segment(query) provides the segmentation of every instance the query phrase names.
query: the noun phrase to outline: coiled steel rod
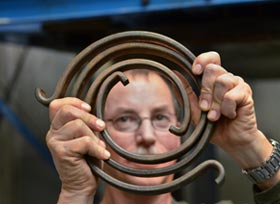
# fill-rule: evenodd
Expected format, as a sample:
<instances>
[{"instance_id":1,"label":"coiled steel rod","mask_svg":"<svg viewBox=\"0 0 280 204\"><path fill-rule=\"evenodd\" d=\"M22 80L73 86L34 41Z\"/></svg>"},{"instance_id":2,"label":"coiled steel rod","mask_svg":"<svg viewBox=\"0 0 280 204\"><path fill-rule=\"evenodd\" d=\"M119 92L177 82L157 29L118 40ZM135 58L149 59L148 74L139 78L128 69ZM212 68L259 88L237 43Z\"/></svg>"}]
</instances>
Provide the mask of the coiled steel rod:
<instances>
[{"instance_id":1,"label":"coiled steel rod","mask_svg":"<svg viewBox=\"0 0 280 204\"><path fill-rule=\"evenodd\" d=\"M176 41L168 37L155 33L143 31L130 31L111 35L97 41L86 48L77 55L69 64L58 82L55 90L52 96L46 97L45 93L42 89L36 88L36 99L47 107L52 100L64 97L70 92L69 96L77 97L89 103L93 108L92 113L102 119L106 97L113 86L120 81L125 85L129 82L124 73L126 71L132 69L149 69L158 72L172 82L176 86L182 100L183 119L181 127L171 126L169 132L179 136L187 136L187 138L178 148L165 153L154 155L141 155L129 152L122 148L114 142L107 130L102 131L101 135L111 148L118 154L126 159L137 163L146 164L156 164L179 159L174 165L153 169L136 169L125 166L112 159L104 161L109 165L118 170L131 175L143 177L152 177L173 174L183 170L191 164L201 153L209 141L214 124L207 120L206 113L202 113L199 122L190 135L187 135L191 118L189 109L190 107L187 94L181 81L169 67L181 73L192 86L193 90L199 95L200 85L200 79L191 73L190 69L195 57L188 49ZM93 173L97 175L106 182L125 191L149 195L159 194L173 191L192 181L208 169L213 168L217 170L218 175L215 180L217 184L221 183L224 177L224 168L217 160L207 160L190 170L182 176L168 183L152 186L141 186L129 184L112 177L101 169L88 155L86 159ZM72 82L71 91L69 88Z\"/></svg>"}]
</instances>

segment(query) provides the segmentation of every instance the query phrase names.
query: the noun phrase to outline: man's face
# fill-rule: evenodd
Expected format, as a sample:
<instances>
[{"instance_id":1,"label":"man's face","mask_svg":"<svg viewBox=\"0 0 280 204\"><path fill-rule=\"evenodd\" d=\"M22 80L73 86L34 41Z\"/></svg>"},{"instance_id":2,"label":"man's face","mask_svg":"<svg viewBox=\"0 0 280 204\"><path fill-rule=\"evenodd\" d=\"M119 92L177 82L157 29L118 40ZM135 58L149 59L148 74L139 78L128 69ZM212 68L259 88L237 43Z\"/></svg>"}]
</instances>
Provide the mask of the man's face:
<instances>
[{"instance_id":1,"label":"man's face","mask_svg":"<svg viewBox=\"0 0 280 204\"><path fill-rule=\"evenodd\" d=\"M147 75L139 74L133 76L127 73L130 82L126 87L119 83L110 91L105 106L104 117L108 131L115 142L127 151L140 154L160 154L172 150L180 145L180 138L170 133L167 128L163 128L168 123L175 125L177 124L172 96L172 95L168 86L162 78L155 73L151 72ZM172 180L173 175L151 178L141 178L124 174L112 168L106 167L114 177L127 182L140 185L154 185L166 182ZM157 168L172 164L174 161L164 164L150 165L138 164L128 161L117 154L111 151L113 159L129 167L144 169L149 168ZM142 119L140 123L140 118Z\"/></svg>"}]
</instances>

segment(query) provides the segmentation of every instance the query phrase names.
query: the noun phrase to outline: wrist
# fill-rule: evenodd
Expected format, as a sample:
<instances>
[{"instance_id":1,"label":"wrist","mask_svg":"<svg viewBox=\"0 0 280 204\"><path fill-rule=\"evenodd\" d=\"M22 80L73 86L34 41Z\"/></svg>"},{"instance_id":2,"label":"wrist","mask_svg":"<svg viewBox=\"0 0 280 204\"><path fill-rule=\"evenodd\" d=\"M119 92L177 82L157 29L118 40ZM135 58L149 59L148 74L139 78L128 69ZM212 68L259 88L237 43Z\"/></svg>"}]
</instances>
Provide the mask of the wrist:
<instances>
[{"instance_id":1,"label":"wrist","mask_svg":"<svg viewBox=\"0 0 280 204\"><path fill-rule=\"evenodd\" d=\"M273 147L273 150L269 158L259 166L255 168L251 169L242 170L245 175L255 184L262 190L272 187L274 185L279 182L280 178L280 146L279 142L276 141L272 139L270 139L270 141Z\"/></svg>"},{"instance_id":2,"label":"wrist","mask_svg":"<svg viewBox=\"0 0 280 204\"><path fill-rule=\"evenodd\" d=\"M264 190L268 189L272 187L278 183L280 182L280 171L278 171L274 176L269 179L262 182L256 184L260 190Z\"/></svg>"},{"instance_id":3,"label":"wrist","mask_svg":"<svg viewBox=\"0 0 280 204\"><path fill-rule=\"evenodd\" d=\"M92 204L93 202L94 195L93 194L89 194L82 192L76 192L63 189L62 189L60 193L59 198L57 203L60 204L78 204L76 203L83 204Z\"/></svg>"},{"instance_id":4,"label":"wrist","mask_svg":"<svg viewBox=\"0 0 280 204\"><path fill-rule=\"evenodd\" d=\"M263 134L261 131L257 131L254 135L254 140L250 142L245 145L232 147L230 151L227 152L236 160L236 161L240 166L243 169L252 169L260 166L270 157L273 150L273 146L272 145L269 141Z\"/></svg>"}]
</instances>

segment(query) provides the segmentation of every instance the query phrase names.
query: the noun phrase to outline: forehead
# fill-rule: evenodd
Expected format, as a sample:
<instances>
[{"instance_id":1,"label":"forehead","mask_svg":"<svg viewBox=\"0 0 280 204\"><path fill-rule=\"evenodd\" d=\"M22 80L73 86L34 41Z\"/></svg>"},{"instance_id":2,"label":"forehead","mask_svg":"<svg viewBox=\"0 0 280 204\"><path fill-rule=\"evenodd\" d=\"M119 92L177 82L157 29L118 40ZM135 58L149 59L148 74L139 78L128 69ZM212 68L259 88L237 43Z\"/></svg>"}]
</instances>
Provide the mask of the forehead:
<instances>
[{"instance_id":1,"label":"forehead","mask_svg":"<svg viewBox=\"0 0 280 204\"><path fill-rule=\"evenodd\" d=\"M120 83L116 84L112 89L109 94L105 106L105 113L107 112L111 113L113 111L117 109L125 109L125 108L137 110L150 109L156 108L160 106L164 107L173 108L172 95L170 89L167 84L165 80L155 72L127 72L126 75L128 78L130 83L126 86L124 86Z\"/></svg>"}]
</instances>

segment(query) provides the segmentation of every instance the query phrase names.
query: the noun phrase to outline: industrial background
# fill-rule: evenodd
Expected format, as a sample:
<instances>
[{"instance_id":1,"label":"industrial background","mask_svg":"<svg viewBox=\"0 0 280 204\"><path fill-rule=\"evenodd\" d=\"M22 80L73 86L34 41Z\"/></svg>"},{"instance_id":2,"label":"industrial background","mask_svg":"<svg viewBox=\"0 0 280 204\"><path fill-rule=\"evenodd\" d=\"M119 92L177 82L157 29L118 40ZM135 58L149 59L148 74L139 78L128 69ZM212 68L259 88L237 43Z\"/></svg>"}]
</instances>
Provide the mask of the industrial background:
<instances>
[{"instance_id":1,"label":"industrial background","mask_svg":"<svg viewBox=\"0 0 280 204\"><path fill-rule=\"evenodd\" d=\"M45 89L48 95L52 93L59 78L66 66L75 55L89 44L107 35L122 31L135 30L154 31L168 36L182 43L196 55L206 51L214 50L220 53L223 66L232 72L241 76L250 83L253 89L259 128L268 136L279 140L280 92L280 2L263 0L130 0L98 0L94 1L86 0L0 0L0 7L0 184L0 204L27 204L38 203L45 204L56 203L60 188L60 182L45 144L44 138L49 126L48 110L35 100L34 91L37 86ZM215 157L226 167L226 179L224 185L216 186L210 182L212 175L206 175L198 180L174 193L177 198L186 200L192 204L207 204L218 203L253 204L252 185L241 173L240 168L222 151L210 146L205 157Z\"/></svg>"}]
</instances>

